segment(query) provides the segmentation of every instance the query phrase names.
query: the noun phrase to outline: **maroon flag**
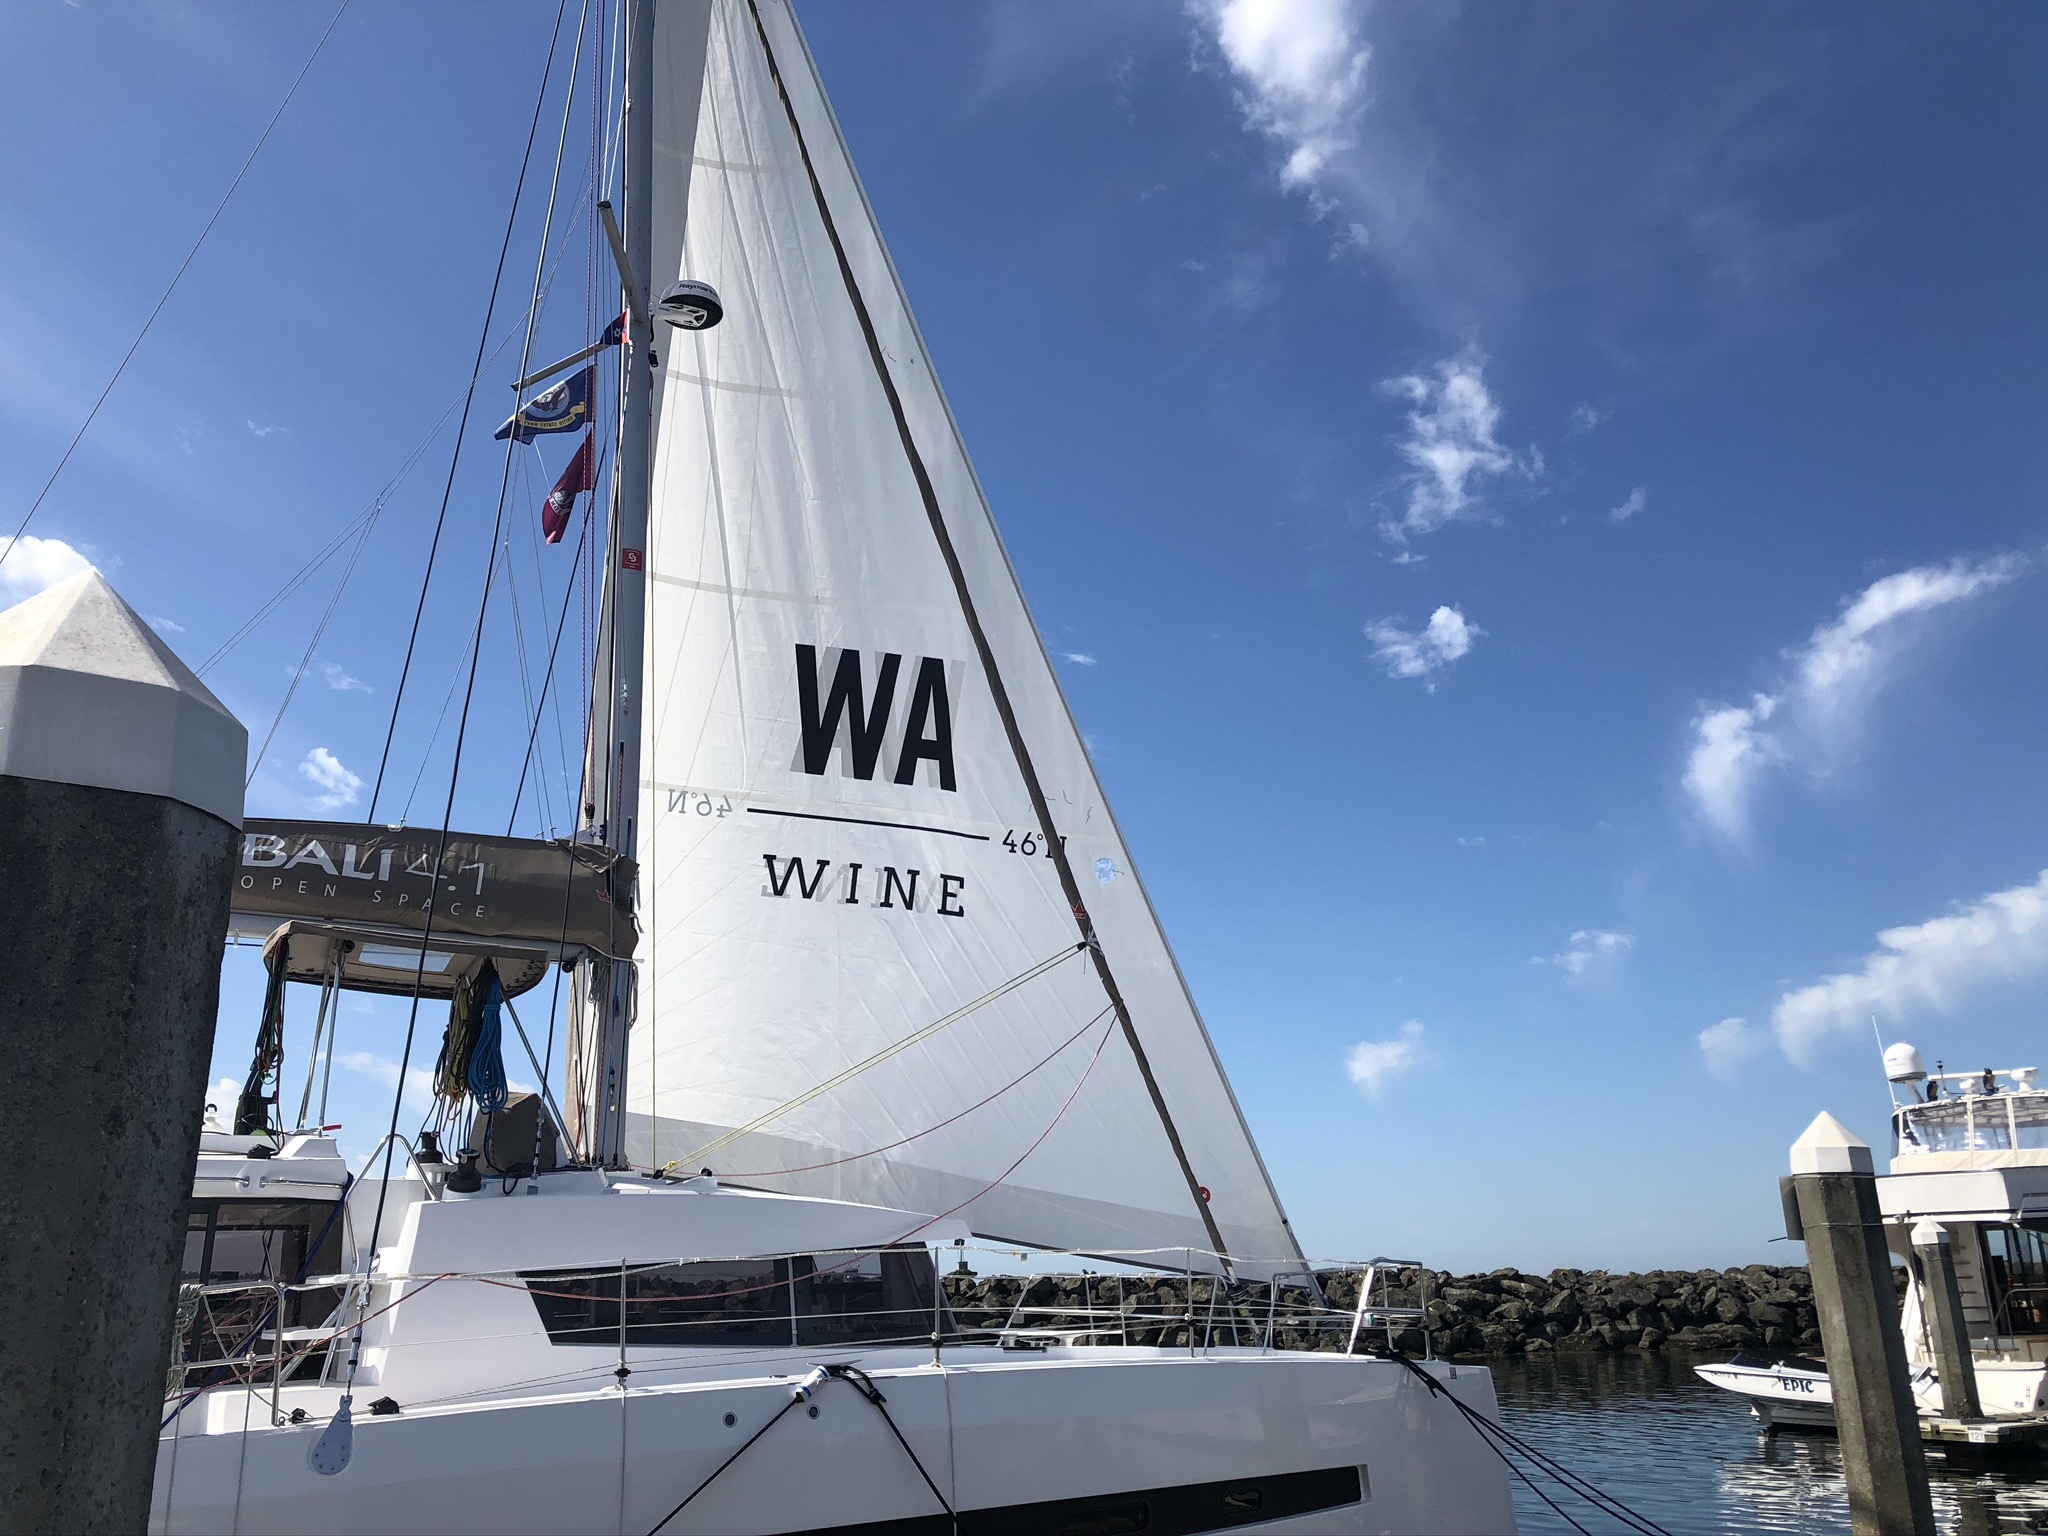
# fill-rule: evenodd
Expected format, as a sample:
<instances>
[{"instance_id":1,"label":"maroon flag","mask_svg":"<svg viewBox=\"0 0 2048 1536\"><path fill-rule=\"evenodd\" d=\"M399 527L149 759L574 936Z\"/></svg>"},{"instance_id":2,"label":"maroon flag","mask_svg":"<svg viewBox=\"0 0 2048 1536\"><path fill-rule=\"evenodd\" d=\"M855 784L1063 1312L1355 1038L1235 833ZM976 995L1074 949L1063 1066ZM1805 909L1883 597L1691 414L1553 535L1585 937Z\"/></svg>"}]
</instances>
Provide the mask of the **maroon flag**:
<instances>
[{"instance_id":1,"label":"maroon flag","mask_svg":"<svg viewBox=\"0 0 2048 1536\"><path fill-rule=\"evenodd\" d=\"M585 438L549 494L542 510L542 524L546 543L560 543L572 516L576 495L595 489L593 435L587 430Z\"/></svg>"}]
</instances>

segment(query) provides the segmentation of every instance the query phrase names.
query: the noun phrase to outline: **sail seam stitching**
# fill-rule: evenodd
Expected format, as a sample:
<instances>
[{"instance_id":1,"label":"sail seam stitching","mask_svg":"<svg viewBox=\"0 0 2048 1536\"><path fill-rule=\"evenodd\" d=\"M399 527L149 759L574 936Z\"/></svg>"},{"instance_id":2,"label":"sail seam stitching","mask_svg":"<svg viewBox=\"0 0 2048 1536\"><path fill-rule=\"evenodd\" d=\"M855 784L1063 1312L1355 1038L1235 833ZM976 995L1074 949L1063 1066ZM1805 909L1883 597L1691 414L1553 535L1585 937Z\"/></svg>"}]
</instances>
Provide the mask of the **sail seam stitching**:
<instances>
[{"instance_id":1,"label":"sail seam stitching","mask_svg":"<svg viewBox=\"0 0 2048 1536\"><path fill-rule=\"evenodd\" d=\"M934 534L991 691L991 695L1070 907L1095 966L1217 1257L1229 1268L1229 1254L1121 993L1103 951L1054 825L1049 807L966 582L965 573L884 354L873 321L830 210L756 0L746 0L765 60L789 124L817 207Z\"/></svg>"}]
</instances>

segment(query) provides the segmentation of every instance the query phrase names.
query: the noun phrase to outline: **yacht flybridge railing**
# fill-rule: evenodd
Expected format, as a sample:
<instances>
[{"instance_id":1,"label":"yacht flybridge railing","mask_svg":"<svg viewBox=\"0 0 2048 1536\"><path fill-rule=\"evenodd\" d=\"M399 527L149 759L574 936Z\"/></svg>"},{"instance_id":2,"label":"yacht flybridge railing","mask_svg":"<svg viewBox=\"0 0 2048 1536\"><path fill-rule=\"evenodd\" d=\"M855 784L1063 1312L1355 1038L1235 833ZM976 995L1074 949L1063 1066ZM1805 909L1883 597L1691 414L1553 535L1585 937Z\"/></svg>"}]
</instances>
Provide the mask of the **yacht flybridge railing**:
<instances>
[{"instance_id":1,"label":"yacht flybridge railing","mask_svg":"<svg viewBox=\"0 0 2048 1536\"><path fill-rule=\"evenodd\" d=\"M744 1356L763 1360L885 1347L914 1348L942 1364L949 1350L1145 1347L1204 1355L1225 1350L1429 1354L1427 1323L1431 1271L1405 1260L1293 1267L1256 1281L1202 1273L1199 1253L1174 1249L1179 1265L1053 1270L1042 1266L1074 1258L950 1241L853 1250L657 1260L564 1269L315 1276L297 1285L263 1277L183 1289L177 1352L165 1382L174 1415L204 1393L240 1388L266 1400L274 1423L285 1422L284 1390L295 1385L331 1386L345 1367L348 1336L387 1317L430 1288L469 1284L525 1293L537 1312L535 1332L563 1351L564 1370L502 1386L507 1392L586 1381L622 1387ZM298 1297L344 1298L317 1327L282 1327ZM445 1336L395 1338L372 1325L362 1342L395 1353L452 1342ZM501 1315L478 1323L493 1339L505 1337ZM973 1265L1022 1264L1021 1271L982 1274Z\"/></svg>"},{"instance_id":2,"label":"yacht flybridge railing","mask_svg":"<svg viewBox=\"0 0 2048 1536\"><path fill-rule=\"evenodd\" d=\"M1965 1093L1904 1106L1894 1114L1894 1156L1910 1156L1924 1153L2019 1150L2048 1150L2048 1092L2025 1090Z\"/></svg>"}]
</instances>

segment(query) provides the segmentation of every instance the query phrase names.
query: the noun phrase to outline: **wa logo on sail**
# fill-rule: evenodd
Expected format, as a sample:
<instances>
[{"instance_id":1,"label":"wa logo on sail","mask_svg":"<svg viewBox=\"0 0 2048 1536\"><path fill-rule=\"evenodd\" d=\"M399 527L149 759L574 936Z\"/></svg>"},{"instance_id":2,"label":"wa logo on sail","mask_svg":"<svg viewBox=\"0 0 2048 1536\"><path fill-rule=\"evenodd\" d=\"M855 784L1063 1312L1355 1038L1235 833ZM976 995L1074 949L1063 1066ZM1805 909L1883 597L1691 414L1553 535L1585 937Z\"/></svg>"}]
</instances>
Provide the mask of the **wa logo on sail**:
<instances>
[{"instance_id":1,"label":"wa logo on sail","mask_svg":"<svg viewBox=\"0 0 2048 1536\"><path fill-rule=\"evenodd\" d=\"M948 792L957 791L952 730L951 674L946 660L884 652L869 660L858 649L795 645L800 739L793 769L810 775L825 776L837 758L838 774L863 781L884 780L905 786L922 782Z\"/></svg>"}]
</instances>

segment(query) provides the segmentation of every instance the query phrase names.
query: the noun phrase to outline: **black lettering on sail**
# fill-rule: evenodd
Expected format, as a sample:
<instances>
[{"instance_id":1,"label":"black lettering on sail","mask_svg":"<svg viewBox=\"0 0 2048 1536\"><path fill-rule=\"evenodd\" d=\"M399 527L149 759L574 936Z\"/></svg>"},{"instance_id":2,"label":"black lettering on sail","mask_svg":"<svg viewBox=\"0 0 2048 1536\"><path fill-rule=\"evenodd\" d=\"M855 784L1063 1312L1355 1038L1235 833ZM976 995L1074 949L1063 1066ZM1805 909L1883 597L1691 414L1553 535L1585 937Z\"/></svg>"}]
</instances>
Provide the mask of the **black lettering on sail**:
<instances>
[{"instance_id":1,"label":"black lettering on sail","mask_svg":"<svg viewBox=\"0 0 2048 1536\"><path fill-rule=\"evenodd\" d=\"M818 859L814 873L805 870L806 861L798 857L790 857L778 875L775 855L763 853L768 872L768 884L762 894L783 897L788 894L788 889L793 873L801 899L811 899L821 883L830 861Z\"/></svg>"},{"instance_id":2,"label":"black lettering on sail","mask_svg":"<svg viewBox=\"0 0 2048 1536\"><path fill-rule=\"evenodd\" d=\"M860 651L849 648L841 651L821 708L817 651L813 645L796 644L796 652L803 772L822 776L840 736L843 718L849 740L849 764L855 779L872 780L887 729L901 657L895 653L883 654L871 703L865 699ZM924 684L922 670L919 679L920 698Z\"/></svg>"},{"instance_id":3,"label":"black lettering on sail","mask_svg":"<svg viewBox=\"0 0 2048 1536\"><path fill-rule=\"evenodd\" d=\"M915 911L916 892L920 871L914 868L909 870L907 886L893 866L882 866L883 892L877 906L888 909L894 905L891 899L892 894L901 896L903 908Z\"/></svg>"},{"instance_id":4,"label":"black lettering on sail","mask_svg":"<svg viewBox=\"0 0 2048 1536\"><path fill-rule=\"evenodd\" d=\"M894 779L897 784L914 784L918 761L931 760L937 767L939 787L949 792L956 789L950 718L950 708L944 662L938 658L926 657L920 660L914 685L904 739Z\"/></svg>"}]
</instances>

